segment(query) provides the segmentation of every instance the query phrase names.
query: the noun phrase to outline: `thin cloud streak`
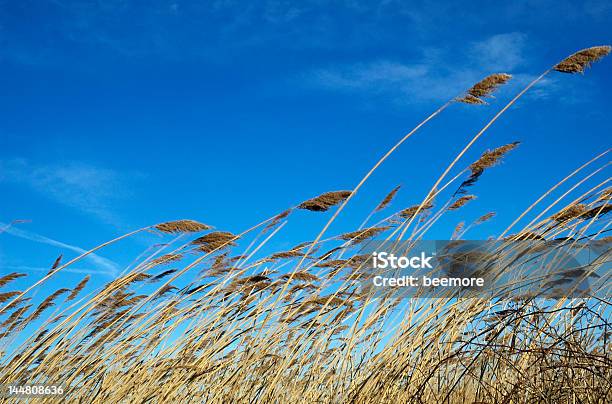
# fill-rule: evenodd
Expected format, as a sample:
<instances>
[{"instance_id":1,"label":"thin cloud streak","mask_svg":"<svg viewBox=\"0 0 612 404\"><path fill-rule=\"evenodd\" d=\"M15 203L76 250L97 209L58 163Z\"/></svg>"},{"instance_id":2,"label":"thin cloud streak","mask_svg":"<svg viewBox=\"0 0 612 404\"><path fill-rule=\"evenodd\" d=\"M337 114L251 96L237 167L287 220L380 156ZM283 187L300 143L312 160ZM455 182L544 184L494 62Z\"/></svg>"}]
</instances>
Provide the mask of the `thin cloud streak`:
<instances>
[{"instance_id":1,"label":"thin cloud streak","mask_svg":"<svg viewBox=\"0 0 612 404\"><path fill-rule=\"evenodd\" d=\"M36 192L58 203L81 211L94 216L105 223L117 226L121 223L108 205L122 196L129 195L129 188L124 184L123 177L117 171L76 162L47 165L34 164L25 159L16 158L12 159L0 160L0 182L12 183L27 187ZM128 178L134 178L133 172Z\"/></svg>"},{"instance_id":2,"label":"thin cloud streak","mask_svg":"<svg viewBox=\"0 0 612 404\"><path fill-rule=\"evenodd\" d=\"M378 60L367 63L343 64L309 71L300 76L299 81L311 87L343 92L360 93L368 97L372 96L398 104L441 102L460 95L472 85L487 75L499 72L512 72L528 64L526 53L526 35L519 32L495 34L483 40L466 44L463 48L450 52L444 49L432 48L424 49L421 55L411 63L388 60Z\"/></svg>"},{"instance_id":3,"label":"thin cloud streak","mask_svg":"<svg viewBox=\"0 0 612 404\"><path fill-rule=\"evenodd\" d=\"M82 274L89 275L99 276L103 276L111 278L116 278L116 274L110 271L75 268L67 267L69 268L62 269L62 273ZM0 268L3 270L15 272L42 272L46 273L49 272L49 268L18 265L2 265Z\"/></svg>"},{"instance_id":4,"label":"thin cloud streak","mask_svg":"<svg viewBox=\"0 0 612 404\"><path fill-rule=\"evenodd\" d=\"M527 35L519 32L506 33L494 35L484 40L472 43L468 52L470 58L476 62L482 68L492 71L511 71L519 67L526 62L525 52L527 41Z\"/></svg>"},{"instance_id":5,"label":"thin cloud streak","mask_svg":"<svg viewBox=\"0 0 612 404\"><path fill-rule=\"evenodd\" d=\"M79 254L83 254L87 252L85 249L46 237L42 235L15 228L8 224L0 222L0 227L2 227L3 233L9 234L13 236L39 243L40 243L69 250ZM118 273L118 265L114 262L108 259L92 253L84 257L102 269L104 273L108 274L110 276L116 276Z\"/></svg>"}]
</instances>

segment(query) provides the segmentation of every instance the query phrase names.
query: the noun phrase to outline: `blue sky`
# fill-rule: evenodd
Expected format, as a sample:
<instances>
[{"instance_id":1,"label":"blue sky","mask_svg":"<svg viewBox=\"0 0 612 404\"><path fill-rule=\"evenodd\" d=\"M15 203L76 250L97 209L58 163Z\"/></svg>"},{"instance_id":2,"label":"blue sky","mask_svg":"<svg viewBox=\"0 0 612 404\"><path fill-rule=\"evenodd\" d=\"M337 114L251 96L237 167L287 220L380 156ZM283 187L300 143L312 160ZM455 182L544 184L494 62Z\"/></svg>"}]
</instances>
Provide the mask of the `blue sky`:
<instances>
[{"instance_id":1,"label":"blue sky","mask_svg":"<svg viewBox=\"0 0 612 404\"><path fill-rule=\"evenodd\" d=\"M299 202L329 190L350 189L389 147L430 112L486 75L500 71L514 74L514 81L500 91L488 106L454 105L401 148L368 182L333 231L353 229L386 192L398 184L404 184L394 208L415 204L469 138L530 79L578 49L612 42L612 3L605 1L544 1L486 2L309 1L211 2L161 1L0 1L0 224L23 218L30 221L0 236L0 272L48 267L61 251L70 257L127 231L166 220L192 218L236 233ZM464 213L447 218L450 227L495 209L498 219L473 236L482 238L503 228L544 191L581 164L610 146L611 87L610 60L603 60L582 77L552 73L481 139L461 162L463 168L487 149L517 140L524 142L499 166L483 177L474 191L479 197ZM74 267L76 271L112 274L156 238L144 235L126 242L121 253L112 250ZM328 216L310 214L280 244L313 238Z\"/></svg>"}]
</instances>

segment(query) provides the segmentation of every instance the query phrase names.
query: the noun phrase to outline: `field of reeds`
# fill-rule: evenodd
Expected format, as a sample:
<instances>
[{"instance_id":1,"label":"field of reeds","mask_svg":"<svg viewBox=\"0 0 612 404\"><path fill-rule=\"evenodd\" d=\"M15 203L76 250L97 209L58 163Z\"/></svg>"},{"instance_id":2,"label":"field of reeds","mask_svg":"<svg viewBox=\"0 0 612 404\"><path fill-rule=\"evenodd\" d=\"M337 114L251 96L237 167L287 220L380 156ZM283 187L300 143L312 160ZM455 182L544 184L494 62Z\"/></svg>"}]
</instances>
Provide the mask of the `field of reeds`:
<instances>
[{"instance_id":1,"label":"field of reeds","mask_svg":"<svg viewBox=\"0 0 612 404\"><path fill-rule=\"evenodd\" d=\"M475 198L479 178L510 154L521 152L517 142L484 151L477 161L465 163L461 158L525 93L549 74L580 74L611 51L608 45L581 50L545 71L496 112L448 166L419 204L395 209L394 199L400 188L389 190L368 218L360 218L353 232L329 235L328 228L379 166L416 132L454 103L480 104L513 77L504 73L492 74L432 113L383 156L353 189L324 193L235 234L192 220L180 220L153 225L116 238L64 263L59 258L44 277L32 280L18 291L11 286L32 276L19 273L0 274L0 385L54 385L62 387L63 395L36 398L40 402L119 403L255 402L358 403L612 403L612 300L608 288L609 276L596 275L587 297L529 295L482 297L440 296L423 300L367 294L360 286L367 274L363 246L368 240L424 240L447 211L458 211ZM607 247L611 195L607 176L608 150L603 150L552 187L533 197L533 204L496 236L497 240L579 241L600 239ZM102 286L88 284L89 278L49 292L48 281L93 252L121 244L123 239L144 232L156 232L166 238L163 244L152 246L116 279ZM315 238L283 251L274 250L275 237L299 209L310 215L326 215L326 224ZM461 240L466 230L494 218L494 212L483 212L479 220L449 230L448 239ZM554 201L548 197L561 188L566 191ZM583 269L579 276L590 277L596 269ZM608 246L599 264L607 263ZM517 230L514 225L525 220L528 224ZM18 401L3 394L2 402Z\"/></svg>"}]
</instances>

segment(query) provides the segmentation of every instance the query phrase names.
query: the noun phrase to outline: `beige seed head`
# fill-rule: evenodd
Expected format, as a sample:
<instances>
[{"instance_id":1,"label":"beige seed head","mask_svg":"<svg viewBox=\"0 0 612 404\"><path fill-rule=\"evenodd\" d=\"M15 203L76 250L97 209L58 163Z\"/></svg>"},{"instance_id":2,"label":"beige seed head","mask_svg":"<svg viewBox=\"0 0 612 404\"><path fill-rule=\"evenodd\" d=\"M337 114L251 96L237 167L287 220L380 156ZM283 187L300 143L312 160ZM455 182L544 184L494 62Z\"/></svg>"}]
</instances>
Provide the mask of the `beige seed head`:
<instances>
[{"instance_id":1,"label":"beige seed head","mask_svg":"<svg viewBox=\"0 0 612 404\"><path fill-rule=\"evenodd\" d=\"M473 86L468 90L466 95L457 99L458 102L470 104L487 104L482 98L491 96L492 93L500 86L504 84L512 78L511 75L504 73L497 73L488 76Z\"/></svg>"},{"instance_id":2,"label":"beige seed head","mask_svg":"<svg viewBox=\"0 0 612 404\"><path fill-rule=\"evenodd\" d=\"M589 67L593 63L608 55L611 50L611 46L597 46L585 49L584 49L577 52L568 57L554 67L553 69L560 72L573 74L576 73L584 73L585 69Z\"/></svg>"},{"instance_id":3,"label":"beige seed head","mask_svg":"<svg viewBox=\"0 0 612 404\"><path fill-rule=\"evenodd\" d=\"M384 226L380 227L373 227L356 231L345 233L339 236L340 239L347 241L360 242L376 236L381 233L389 229L389 226Z\"/></svg>"},{"instance_id":4,"label":"beige seed head","mask_svg":"<svg viewBox=\"0 0 612 404\"><path fill-rule=\"evenodd\" d=\"M583 204L575 204L564 209L556 214L552 216L552 219L558 222L564 222L578 217L588 211L587 206Z\"/></svg>"},{"instance_id":5,"label":"beige seed head","mask_svg":"<svg viewBox=\"0 0 612 404\"><path fill-rule=\"evenodd\" d=\"M191 220L185 219L181 220L167 222L158 224L154 226L157 230L166 233L197 232L207 230L211 228L210 226Z\"/></svg>"},{"instance_id":6,"label":"beige seed head","mask_svg":"<svg viewBox=\"0 0 612 404\"><path fill-rule=\"evenodd\" d=\"M1 277L0 278L0 287L1 287L7 284L12 281L21 277L25 277L26 275L27 274L19 273L15 273L13 272Z\"/></svg>"},{"instance_id":7,"label":"beige seed head","mask_svg":"<svg viewBox=\"0 0 612 404\"><path fill-rule=\"evenodd\" d=\"M399 185L398 185L388 194L385 197L376 208L375 211L379 211L385 208L392 201L399 190L401 186Z\"/></svg>"},{"instance_id":8,"label":"beige seed head","mask_svg":"<svg viewBox=\"0 0 612 404\"><path fill-rule=\"evenodd\" d=\"M477 198L476 197L475 195L466 195L457 199L452 205L448 207L448 210L454 210L458 209L466 204L470 201Z\"/></svg>"},{"instance_id":9,"label":"beige seed head","mask_svg":"<svg viewBox=\"0 0 612 404\"><path fill-rule=\"evenodd\" d=\"M476 220L476 224L480 224L485 222L488 221L493 218L496 214L495 212L490 212L482 216Z\"/></svg>"},{"instance_id":10,"label":"beige seed head","mask_svg":"<svg viewBox=\"0 0 612 404\"><path fill-rule=\"evenodd\" d=\"M74 299L85 287L90 279L90 278L89 274L83 278L71 292L69 296L67 297L66 301L70 301Z\"/></svg>"},{"instance_id":11,"label":"beige seed head","mask_svg":"<svg viewBox=\"0 0 612 404\"><path fill-rule=\"evenodd\" d=\"M306 201L302 202L297 208L307 210L314 211L327 211L331 207L345 200L351 195L351 191L335 191L333 192L328 192Z\"/></svg>"}]
</instances>

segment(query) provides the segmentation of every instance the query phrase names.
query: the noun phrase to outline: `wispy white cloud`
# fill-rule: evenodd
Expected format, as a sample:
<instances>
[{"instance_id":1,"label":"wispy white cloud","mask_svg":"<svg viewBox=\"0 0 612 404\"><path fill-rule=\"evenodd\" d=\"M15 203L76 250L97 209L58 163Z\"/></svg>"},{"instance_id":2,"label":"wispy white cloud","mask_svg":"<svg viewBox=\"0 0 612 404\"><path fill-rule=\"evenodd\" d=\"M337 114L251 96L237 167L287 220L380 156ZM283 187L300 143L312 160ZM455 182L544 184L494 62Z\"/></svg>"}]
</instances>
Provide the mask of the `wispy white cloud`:
<instances>
[{"instance_id":1,"label":"wispy white cloud","mask_svg":"<svg viewBox=\"0 0 612 404\"><path fill-rule=\"evenodd\" d=\"M500 71L511 72L528 63L526 59L526 35L517 32L494 35L481 41L472 42L458 49L425 48L414 62L401 62L389 60L379 60L368 63L347 64L315 69L304 74L298 80L311 86L336 91L360 93L368 97L372 96L396 103L413 103L437 101L444 101L459 95L476 82L491 73Z\"/></svg>"},{"instance_id":2,"label":"wispy white cloud","mask_svg":"<svg viewBox=\"0 0 612 404\"><path fill-rule=\"evenodd\" d=\"M410 81L421 79L427 75L429 68L425 65L408 65L387 61L381 61L367 64L363 63L353 65L343 66L333 69L321 69L313 71L313 78L323 86L331 88L355 90L376 90L385 91L392 87Z\"/></svg>"},{"instance_id":3,"label":"wispy white cloud","mask_svg":"<svg viewBox=\"0 0 612 404\"><path fill-rule=\"evenodd\" d=\"M112 278L116 278L116 273L111 271L99 270L92 269L74 268L68 267L61 270L62 273L84 274L89 275L98 275L107 277ZM5 271L18 272L39 272L48 273L50 268L46 267L39 267L20 265L0 265L0 269Z\"/></svg>"},{"instance_id":4,"label":"wispy white cloud","mask_svg":"<svg viewBox=\"0 0 612 404\"><path fill-rule=\"evenodd\" d=\"M525 51L527 35L519 32L513 32L494 35L481 41L477 41L471 44L467 55L479 66L485 69L493 71L510 71L515 69L525 62Z\"/></svg>"},{"instance_id":5,"label":"wispy white cloud","mask_svg":"<svg viewBox=\"0 0 612 404\"><path fill-rule=\"evenodd\" d=\"M112 170L74 162L65 164L45 165L34 164L25 159L0 160L0 182L14 183L22 185L53 200L58 203L74 208L86 213L91 214L108 223L117 224L118 220L109 207L109 203L127 192L119 174Z\"/></svg>"},{"instance_id":6,"label":"wispy white cloud","mask_svg":"<svg viewBox=\"0 0 612 404\"><path fill-rule=\"evenodd\" d=\"M82 254L86 253L88 251L78 246L71 245L36 233L26 231L15 227L10 224L0 222L0 232L31 241L44 244L49 245ZM115 262L94 253L92 253L83 258L89 261L97 267L100 273L111 276L116 276L118 272L118 266ZM46 269L48 272L49 268Z\"/></svg>"},{"instance_id":7,"label":"wispy white cloud","mask_svg":"<svg viewBox=\"0 0 612 404\"><path fill-rule=\"evenodd\" d=\"M432 65L420 63L416 64L405 64L388 61L379 61L370 63L362 63L315 70L305 74L301 81L311 85L330 90L347 92L360 93L370 97L384 98L398 104L444 100L460 94L463 89L468 88L477 76L476 72L467 70L447 71L436 70Z\"/></svg>"}]
</instances>

